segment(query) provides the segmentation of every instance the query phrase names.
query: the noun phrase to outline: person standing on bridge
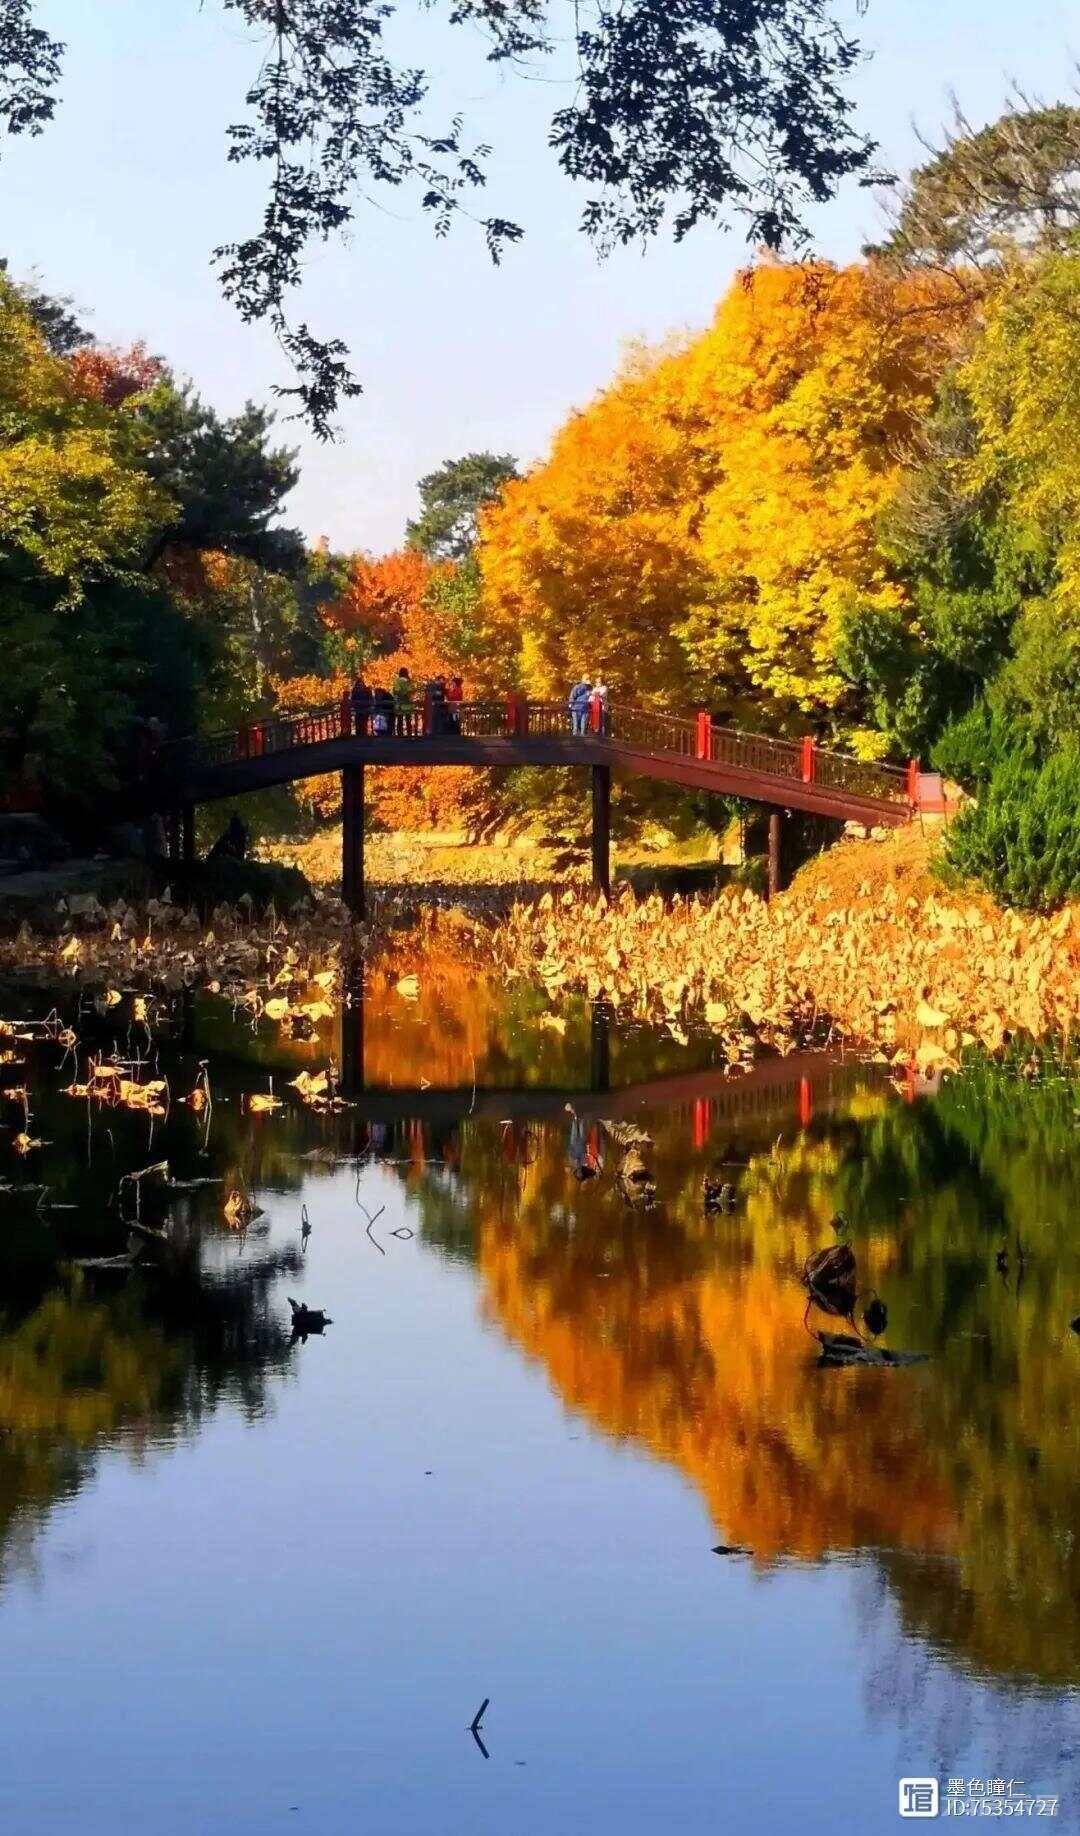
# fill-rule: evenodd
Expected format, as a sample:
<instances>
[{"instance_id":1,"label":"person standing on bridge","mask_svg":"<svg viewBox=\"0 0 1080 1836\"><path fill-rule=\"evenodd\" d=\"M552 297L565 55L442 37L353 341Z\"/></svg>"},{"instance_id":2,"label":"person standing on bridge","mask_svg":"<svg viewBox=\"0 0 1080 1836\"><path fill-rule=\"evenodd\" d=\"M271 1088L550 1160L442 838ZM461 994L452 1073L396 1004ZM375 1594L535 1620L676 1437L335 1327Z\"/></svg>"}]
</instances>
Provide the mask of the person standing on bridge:
<instances>
[{"instance_id":1,"label":"person standing on bridge","mask_svg":"<svg viewBox=\"0 0 1080 1836\"><path fill-rule=\"evenodd\" d=\"M409 670L402 665L394 679L392 690L395 713L395 730L398 735L411 735L414 729L415 691Z\"/></svg>"},{"instance_id":2,"label":"person standing on bridge","mask_svg":"<svg viewBox=\"0 0 1080 1836\"><path fill-rule=\"evenodd\" d=\"M439 674L425 685L425 714L424 729L429 735L442 736L448 731L446 701L447 687L445 677Z\"/></svg>"},{"instance_id":3,"label":"person standing on bridge","mask_svg":"<svg viewBox=\"0 0 1080 1836\"><path fill-rule=\"evenodd\" d=\"M372 702L372 717L371 724L373 736L386 737L392 732L395 710L394 700L390 691L384 687L378 687L373 691Z\"/></svg>"},{"instance_id":4,"label":"person standing on bridge","mask_svg":"<svg viewBox=\"0 0 1080 1836\"><path fill-rule=\"evenodd\" d=\"M450 732L459 736L461 730L461 706L464 699L463 680L458 674L451 678L446 690L447 718Z\"/></svg>"},{"instance_id":5,"label":"person standing on bridge","mask_svg":"<svg viewBox=\"0 0 1080 1836\"><path fill-rule=\"evenodd\" d=\"M356 736L360 737L366 734L372 709L372 691L363 678L362 672L358 672L350 692L353 716L353 729Z\"/></svg>"},{"instance_id":6,"label":"person standing on bridge","mask_svg":"<svg viewBox=\"0 0 1080 1836\"><path fill-rule=\"evenodd\" d=\"M589 724L592 731L598 734L606 734L608 727L608 708L609 690L601 672L592 688L589 703Z\"/></svg>"},{"instance_id":7,"label":"person standing on bridge","mask_svg":"<svg viewBox=\"0 0 1080 1836\"><path fill-rule=\"evenodd\" d=\"M572 733L577 736L585 734L588 716L590 697L592 692L590 682L582 676L571 688L568 701Z\"/></svg>"}]
</instances>

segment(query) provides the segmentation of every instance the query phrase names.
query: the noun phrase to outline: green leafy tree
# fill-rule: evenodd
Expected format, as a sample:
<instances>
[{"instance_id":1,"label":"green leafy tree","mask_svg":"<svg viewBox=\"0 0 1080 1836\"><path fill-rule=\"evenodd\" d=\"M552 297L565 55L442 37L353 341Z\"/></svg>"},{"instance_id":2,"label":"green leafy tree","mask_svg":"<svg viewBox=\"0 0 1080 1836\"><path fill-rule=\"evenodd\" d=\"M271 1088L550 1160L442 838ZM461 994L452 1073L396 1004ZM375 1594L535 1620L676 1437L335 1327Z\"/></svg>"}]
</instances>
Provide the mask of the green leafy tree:
<instances>
[{"instance_id":1,"label":"green leafy tree","mask_svg":"<svg viewBox=\"0 0 1080 1836\"><path fill-rule=\"evenodd\" d=\"M1004 759L979 789L978 801L962 811L951 827L947 842L947 861L962 874L976 879L1008 904L1046 910L1080 893L1080 751L1071 746L1052 753L1042 764L1033 764L1020 751Z\"/></svg>"},{"instance_id":2,"label":"green leafy tree","mask_svg":"<svg viewBox=\"0 0 1080 1836\"><path fill-rule=\"evenodd\" d=\"M970 402L977 442L968 474L969 490L989 496L1010 527L1012 544L1046 569L1051 591L1062 606L1080 607L1080 403L1075 384L1080 365L1080 254L1056 252L1036 262L1017 265L995 291L986 312L985 329L958 378Z\"/></svg>"},{"instance_id":3,"label":"green leafy tree","mask_svg":"<svg viewBox=\"0 0 1080 1836\"><path fill-rule=\"evenodd\" d=\"M53 296L40 288L34 280L16 284L16 290L51 352L58 357L67 357L77 350L93 344L94 340L72 310L73 302L70 297ZM6 259L0 258L0 275L9 276L9 265Z\"/></svg>"},{"instance_id":4,"label":"green leafy tree","mask_svg":"<svg viewBox=\"0 0 1080 1836\"><path fill-rule=\"evenodd\" d=\"M422 551L430 561L464 562L476 545L479 517L484 507L498 499L505 484L519 476L516 462L511 455L482 452L449 461L419 480L420 515L407 524L406 537L408 545Z\"/></svg>"},{"instance_id":5,"label":"green leafy tree","mask_svg":"<svg viewBox=\"0 0 1080 1836\"><path fill-rule=\"evenodd\" d=\"M15 578L8 562L0 563L0 647L5 659L4 703L0 721L0 783L35 784L44 792L49 810L63 821L81 822L107 792L116 789L130 763L126 755L134 715L156 716L174 733L189 731L194 723L196 682L207 661L196 634L168 595L132 577L85 585L77 606L62 603L52 583Z\"/></svg>"},{"instance_id":6,"label":"green leafy tree","mask_svg":"<svg viewBox=\"0 0 1080 1836\"><path fill-rule=\"evenodd\" d=\"M245 557L214 551L187 558L173 552L162 572L176 605L180 606L198 644L201 663L198 696L199 721L203 727L223 728L271 710L275 685L285 678L326 674L325 631L318 608L333 595L332 579L321 579L321 557L294 575L270 570Z\"/></svg>"},{"instance_id":7,"label":"green leafy tree","mask_svg":"<svg viewBox=\"0 0 1080 1836\"><path fill-rule=\"evenodd\" d=\"M298 532L278 525L284 501L298 480L295 452L269 443L274 415L251 402L236 416L224 418L202 402L190 386L179 388L166 379L144 397L138 410L142 467L175 505L173 516L160 528L154 556L169 546L213 550L245 557L272 569L299 570L304 560L304 544Z\"/></svg>"},{"instance_id":8,"label":"green leafy tree","mask_svg":"<svg viewBox=\"0 0 1080 1836\"><path fill-rule=\"evenodd\" d=\"M996 703L1018 720L1045 749L1080 743L1080 617L1072 606L1064 607L1048 597L1030 602L1014 631L1014 653L1002 670L993 690Z\"/></svg>"},{"instance_id":9,"label":"green leafy tree","mask_svg":"<svg viewBox=\"0 0 1080 1836\"><path fill-rule=\"evenodd\" d=\"M1080 108L1068 105L1032 108L1021 102L996 121L976 132L959 111L952 130L928 162L917 168L899 194L894 226L888 238L872 251L908 262L982 264L1019 251L1065 247L1080 227Z\"/></svg>"},{"instance_id":10,"label":"green leafy tree","mask_svg":"<svg viewBox=\"0 0 1080 1836\"><path fill-rule=\"evenodd\" d=\"M980 330L963 361L944 377L933 410L915 432L908 465L877 523L880 548L909 585L916 616L907 625L854 601L841 637L840 666L869 699L874 719L900 752L926 754L944 728L958 719L985 693L1026 708L1035 728L1061 737L1074 667L1065 638L1080 598L1072 530L1073 504L1080 510L1080 481L1070 448L1080 433L1067 375L1080 354L1071 308L1080 298L1080 259L1057 253L1014 266L987 299ZM1025 663L1013 662L1014 649L1023 646Z\"/></svg>"},{"instance_id":11,"label":"green leafy tree","mask_svg":"<svg viewBox=\"0 0 1080 1836\"><path fill-rule=\"evenodd\" d=\"M453 567L435 569L428 590L428 597L443 635L448 660L482 679L487 675L490 659L486 656L483 625L481 620L482 580L480 567L475 553L470 553ZM492 681L492 688L505 689L505 682Z\"/></svg>"},{"instance_id":12,"label":"green leafy tree","mask_svg":"<svg viewBox=\"0 0 1080 1836\"><path fill-rule=\"evenodd\" d=\"M931 756L933 766L969 791L976 793L989 783L1000 766L1018 757L1033 768L1038 764L1040 753L1030 724L1015 718L994 701L982 697L963 715L948 725L935 741Z\"/></svg>"},{"instance_id":13,"label":"green leafy tree","mask_svg":"<svg viewBox=\"0 0 1080 1836\"><path fill-rule=\"evenodd\" d=\"M143 559L172 513L171 501L140 465L141 444L133 416L83 394L74 386L66 362L51 351L27 302L0 276L0 649L6 670L0 723L0 775L6 783L31 778L60 803L89 803L116 780L117 759L135 708L169 708L172 719L185 717L194 656L174 607L140 572Z\"/></svg>"},{"instance_id":14,"label":"green leafy tree","mask_svg":"<svg viewBox=\"0 0 1080 1836\"><path fill-rule=\"evenodd\" d=\"M0 548L32 575L38 572L64 584L69 597L75 595L82 580L137 563L170 513L170 499L135 461L136 443L131 420L76 392L63 362L50 352L28 309L11 284L0 279Z\"/></svg>"}]
</instances>

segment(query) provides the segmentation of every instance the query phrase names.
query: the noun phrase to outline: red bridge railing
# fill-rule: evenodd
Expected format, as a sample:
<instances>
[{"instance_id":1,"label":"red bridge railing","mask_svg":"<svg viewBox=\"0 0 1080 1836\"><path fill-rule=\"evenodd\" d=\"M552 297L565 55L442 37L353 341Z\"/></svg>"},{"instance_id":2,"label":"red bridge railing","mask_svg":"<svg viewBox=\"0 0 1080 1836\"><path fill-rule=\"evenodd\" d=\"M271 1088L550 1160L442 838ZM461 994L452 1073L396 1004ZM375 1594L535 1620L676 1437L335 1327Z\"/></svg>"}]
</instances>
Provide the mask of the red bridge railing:
<instances>
[{"instance_id":1,"label":"red bridge railing","mask_svg":"<svg viewBox=\"0 0 1080 1836\"><path fill-rule=\"evenodd\" d=\"M820 748L812 739L788 740L726 728L714 722L705 711L692 721L644 710L613 707L608 716L608 733L620 743L652 752L669 752L777 778L817 784L829 790L887 802L914 802L916 766L900 767L873 761L861 761L851 756Z\"/></svg>"},{"instance_id":2,"label":"red bridge railing","mask_svg":"<svg viewBox=\"0 0 1080 1836\"><path fill-rule=\"evenodd\" d=\"M811 738L785 739L725 728L703 711L691 719L615 703L602 710L594 704L588 716L587 737L655 755L674 755L877 801L915 804L918 793L918 767L914 763L906 768L856 758L819 747ZM356 727L350 702L345 699L320 708L267 718L232 731L173 742L162 749L162 765L174 776L316 745L351 735ZM512 694L500 700L477 700L433 707L429 701L388 717L394 737L485 739L500 737L567 739L572 726L565 702L536 701ZM377 741L368 718L365 731Z\"/></svg>"}]
</instances>

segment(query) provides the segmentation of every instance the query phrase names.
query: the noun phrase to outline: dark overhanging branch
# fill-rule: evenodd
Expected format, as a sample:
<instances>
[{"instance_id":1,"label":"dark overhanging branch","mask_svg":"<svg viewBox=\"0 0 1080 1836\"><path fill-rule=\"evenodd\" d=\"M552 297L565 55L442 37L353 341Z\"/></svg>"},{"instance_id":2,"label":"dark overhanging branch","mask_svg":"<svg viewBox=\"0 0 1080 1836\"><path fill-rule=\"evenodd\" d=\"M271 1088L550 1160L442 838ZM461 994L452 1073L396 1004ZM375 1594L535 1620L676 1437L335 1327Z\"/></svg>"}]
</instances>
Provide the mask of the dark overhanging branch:
<instances>
[{"instance_id":1,"label":"dark overhanging branch","mask_svg":"<svg viewBox=\"0 0 1080 1836\"><path fill-rule=\"evenodd\" d=\"M485 60L523 74L561 43L553 16L563 9L576 59L573 98L553 114L549 143L565 176L587 188L580 226L601 251L655 237L666 225L678 241L700 224L742 217L749 240L774 249L805 246L803 205L829 198L845 175L866 177L874 146L853 130L843 85L862 55L834 18L834 0L624 0L615 8L596 0L420 0L452 25L480 28ZM321 438L331 437L339 405L360 392L342 339L322 335L289 312L312 247L348 231L357 204L381 192L410 190L441 238L461 215L478 225L493 263L524 233L513 219L474 208L487 183L488 145L469 144L460 115L436 133L426 127L429 82L423 70L394 63L384 33L402 0L222 0L262 41L259 69L246 94L247 117L229 129L228 160L269 167L268 199L257 231L213 251L223 291L246 322L267 322L296 373L293 385L277 389ZM0 127L38 134L53 116L63 46L32 24L33 0L0 0Z\"/></svg>"},{"instance_id":2,"label":"dark overhanging branch","mask_svg":"<svg viewBox=\"0 0 1080 1836\"><path fill-rule=\"evenodd\" d=\"M54 116L57 101L56 92L65 45L33 24L33 0L0 0L0 128L11 134L39 135Z\"/></svg>"}]
</instances>

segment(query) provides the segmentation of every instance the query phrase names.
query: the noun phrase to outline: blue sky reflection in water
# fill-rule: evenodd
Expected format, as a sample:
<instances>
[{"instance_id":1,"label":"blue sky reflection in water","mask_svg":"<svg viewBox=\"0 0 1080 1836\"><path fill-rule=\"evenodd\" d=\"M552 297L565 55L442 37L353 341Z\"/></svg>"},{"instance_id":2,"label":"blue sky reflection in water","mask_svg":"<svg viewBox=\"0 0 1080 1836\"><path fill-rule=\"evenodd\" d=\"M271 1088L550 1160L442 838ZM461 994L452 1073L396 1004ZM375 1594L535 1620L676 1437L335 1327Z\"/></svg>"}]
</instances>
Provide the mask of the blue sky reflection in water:
<instances>
[{"instance_id":1,"label":"blue sky reflection in water","mask_svg":"<svg viewBox=\"0 0 1080 1836\"><path fill-rule=\"evenodd\" d=\"M369 1147L366 1110L393 1111L378 1091L341 1118L241 1114L238 1091L263 1087L274 1038L243 1041L248 1060L214 1060L215 1115L207 1161L198 1161L199 1122L176 1110L153 1144L181 1173L241 1165L256 1175L269 1229L240 1241L219 1228L213 1189L169 1209L184 1258L135 1276L87 1275L75 1289L40 1262L15 1282L0 1354L0 1625L9 1690L0 1744L3 1830L502 1832L894 1828L900 1774L1003 1775L1060 1795L1062 1823L1077 1807L1076 1345L1067 1327L1080 1292L1073 1224L1080 1173L1069 1086L981 1074L909 1106L873 1070L813 1083L811 1119L781 1082L734 1114L700 1044L679 1064L647 1037L612 1042L613 1082L679 1073L678 1102L643 1113L661 1205L633 1214L617 1192L618 1149L591 1117L632 1100L578 1097L603 1174L579 1185L568 1164L569 1119L538 1092L509 1123L485 1109L485 1085L507 1090L531 1036L501 1017L499 1050L454 1102L426 1089L427 1122L386 1121L363 1168L300 1156ZM929 1364L907 1372L817 1372L797 1272L839 1207L850 1220L863 1282L889 1301L888 1343L931 1351ZM368 1018L367 1059L399 1088L418 1085L426 1028L453 1036L446 1014L386 1003ZM77 1188L83 1108L48 1093L61 1080L43 1060L34 1123L62 1151L67 1193ZM588 1016L577 1015L564 1039L535 1040L552 1089L589 1085ZM110 1222L97 1201L55 1225L67 1254L99 1253ZM730 1217L702 1216L702 1171L728 1157L741 1197ZM288 1346L288 1293L334 1315L326 1335ZM485 1761L467 1726L485 1695ZM115 1147L135 1165L139 1143L116 1122ZM189 1043L175 1073L178 1090L199 1047ZM301 1202L313 1229L299 1259ZM717 1557L720 1540L753 1552Z\"/></svg>"}]
</instances>

